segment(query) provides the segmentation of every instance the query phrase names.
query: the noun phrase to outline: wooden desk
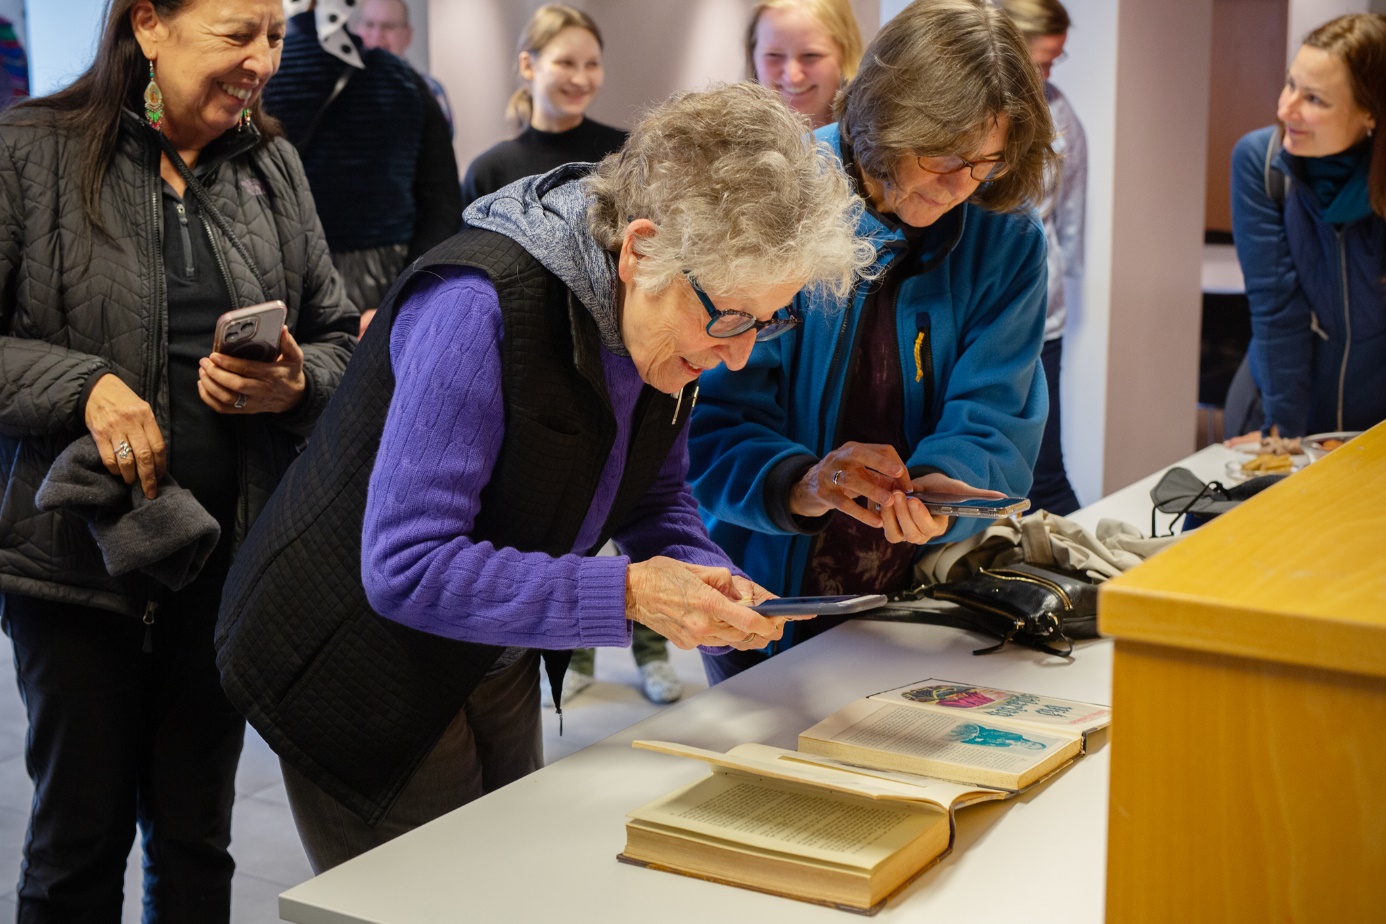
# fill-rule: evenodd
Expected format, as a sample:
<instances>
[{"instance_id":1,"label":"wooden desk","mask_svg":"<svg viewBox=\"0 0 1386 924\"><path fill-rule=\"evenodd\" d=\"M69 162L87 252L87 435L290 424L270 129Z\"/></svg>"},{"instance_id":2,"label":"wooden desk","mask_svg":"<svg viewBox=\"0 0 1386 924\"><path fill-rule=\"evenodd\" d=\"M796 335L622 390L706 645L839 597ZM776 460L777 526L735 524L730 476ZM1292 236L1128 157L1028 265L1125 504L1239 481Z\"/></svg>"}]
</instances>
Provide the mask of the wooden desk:
<instances>
[{"instance_id":1,"label":"wooden desk","mask_svg":"<svg viewBox=\"0 0 1386 924\"><path fill-rule=\"evenodd\" d=\"M794 749L798 732L858 697L932 676L1099 703L1110 702L1111 642L1081 643L1072 663L1021 648L974 658L981 637L945 628L856 621L845 625L287 892L279 899L282 918L303 924L454 924L459 921L700 924L754 920L759 924L849 921L840 911L618 863L627 811L706 774L702 763L630 749L635 738L665 739L722 751L751 740ZM1078 924L1103 920L1108 749L1104 733L1093 737L1091 753L1043 785L1016 800L972 807L960 813L955 851L890 902L878 917L885 921ZM1152 477L1080 512L1076 518L1091 528L1100 516L1113 516L1148 528ZM1230 454L1219 445L1183 462L1203 478L1219 477Z\"/></svg>"},{"instance_id":2,"label":"wooden desk","mask_svg":"<svg viewBox=\"0 0 1386 924\"><path fill-rule=\"evenodd\" d=\"M1223 922L1382 921L1386 912L1386 673L1386 432L1385 423L1205 527L1148 563L1101 588L1100 629L1116 639L1107 920L1114 922L1165 922L1182 918Z\"/></svg>"}]
</instances>

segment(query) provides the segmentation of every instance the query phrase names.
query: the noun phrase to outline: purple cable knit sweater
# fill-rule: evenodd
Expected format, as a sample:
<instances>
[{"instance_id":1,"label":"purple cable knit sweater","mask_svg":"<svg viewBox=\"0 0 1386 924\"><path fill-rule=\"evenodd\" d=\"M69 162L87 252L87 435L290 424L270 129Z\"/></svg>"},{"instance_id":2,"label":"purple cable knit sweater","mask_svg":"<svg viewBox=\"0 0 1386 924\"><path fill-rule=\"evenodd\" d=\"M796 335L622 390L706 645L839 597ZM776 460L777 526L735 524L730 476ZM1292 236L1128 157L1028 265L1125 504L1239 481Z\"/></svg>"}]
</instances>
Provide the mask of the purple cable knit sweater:
<instances>
[{"instance_id":1,"label":"purple cable knit sweater","mask_svg":"<svg viewBox=\"0 0 1386 924\"><path fill-rule=\"evenodd\" d=\"M623 555L590 557L616 496L630 440L634 407L643 384L631 360L602 350L606 382L617 425L617 436L572 553L557 558L473 541L470 534L504 437L501 356L502 321L497 293L484 273L452 268L422 282L400 307L391 334L391 359L397 382L370 485L363 530L362 578L370 603L382 616L433 634L486 644L554 649L629 646L632 626L625 616L626 569L630 561L664 555L697 564L733 567L724 553L709 540L685 481L688 459L685 428L654 484L614 537Z\"/></svg>"}]
</instances>

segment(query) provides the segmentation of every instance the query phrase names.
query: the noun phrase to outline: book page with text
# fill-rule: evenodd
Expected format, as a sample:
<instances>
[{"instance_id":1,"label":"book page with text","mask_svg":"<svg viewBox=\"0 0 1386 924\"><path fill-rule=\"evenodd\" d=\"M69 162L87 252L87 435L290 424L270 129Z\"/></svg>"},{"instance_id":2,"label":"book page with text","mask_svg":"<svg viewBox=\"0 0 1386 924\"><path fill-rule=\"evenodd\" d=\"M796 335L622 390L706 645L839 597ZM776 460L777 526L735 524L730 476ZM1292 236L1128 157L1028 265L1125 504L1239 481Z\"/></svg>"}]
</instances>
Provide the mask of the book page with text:
<instances>
[{"instance_id":1,"label":"book page with text","mask_svg":"<svg viewBox=\"0 0 1386 924\"><path fill-rule=\"evenodd\" d=\"M934 806L876 801L754 779L735 774L718 774L700 780L629 813L635 821L688 831L736 844L865 869L873 868L936 824L947 824L947 814Z\"/></svg>"}]
</instances>

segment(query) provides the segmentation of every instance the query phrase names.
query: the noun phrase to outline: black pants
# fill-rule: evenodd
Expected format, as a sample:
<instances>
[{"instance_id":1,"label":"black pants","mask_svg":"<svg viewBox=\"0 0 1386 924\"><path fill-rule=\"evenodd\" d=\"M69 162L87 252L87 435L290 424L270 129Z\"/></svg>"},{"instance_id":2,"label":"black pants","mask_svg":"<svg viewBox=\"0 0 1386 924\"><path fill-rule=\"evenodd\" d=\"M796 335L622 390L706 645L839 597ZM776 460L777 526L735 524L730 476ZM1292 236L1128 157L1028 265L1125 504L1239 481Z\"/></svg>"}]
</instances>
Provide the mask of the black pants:
<instances>
[{"instance_id":1,"label":"black pants","mask_svg":"<svg viewBox=\"0 0 1386 924\"><path fill-rule=\"evenodd\" d=\"M1062 337L1044 342L1041 359L1047 381L1049 411L1034 472L1034 482L1029 497L1032 503L1031 511L1046 510L1059 515L1068 515L1080 507L1067 476L1061 446L1060 378L1062 349Z\"/></svg>"},{"instance_id":2,"label":"black pants","mask_svg":"<svg viewBox=\"0 0 1386 924\"><path fill-rule=\"evenodd\" d=\"M161 603L147 637L140 618L9 594L4 597L4 623L13 643L18 684L29 718L25 763L36 788L17 891L18 922L113 922L121 920L124 869L137 822L144 839L144 922L212 924L229 920L233 863L229 851L235 771L243 741L244 722L223 695L214 663L213 636L223 568Z\"/></svg>"}]
</instances>

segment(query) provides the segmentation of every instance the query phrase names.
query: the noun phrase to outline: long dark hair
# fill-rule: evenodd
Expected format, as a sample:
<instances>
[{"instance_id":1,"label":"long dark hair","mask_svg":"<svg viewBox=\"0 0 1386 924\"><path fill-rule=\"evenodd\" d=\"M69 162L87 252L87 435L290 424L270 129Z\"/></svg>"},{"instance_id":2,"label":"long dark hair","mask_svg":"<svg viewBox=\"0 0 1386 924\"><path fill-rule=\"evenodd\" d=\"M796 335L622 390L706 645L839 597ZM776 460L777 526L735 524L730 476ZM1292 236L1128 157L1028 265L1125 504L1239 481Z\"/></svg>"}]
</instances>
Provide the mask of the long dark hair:
<instances>
[{"instance_id":1,"label":"long dark hair","mask_svg":"<svg viewBox=\"0 0 1386 924\"><path fill-rule=\"evenodd\" d=\"M101 213L101 192L107 172L114 159L119 137L122 108L143 112L143 91L148 81L149 64L136 40L129 15L140 0L109 0L105 22L92 66L70 85L48 96L27 100L15 107L8 121L33 124L24 110L49 110L56 113L58 124L80 139L80 190L84 213L95 227L104 228ZM149 0L161 20L172 20L196 0ZM263 115L258 97L251 108L253 122L266 140L282 132L277 121Z\"/></svg>"},{"instance_id":2,"label":"long dark hair","mask_svg":"<svg viewBox=\"0 0 1386 924\"><path fill-rule=\"evenodd\" d=\"M1318 27L1305 38L1303 45L1320 49L1336 56L1346 64L1356 105L1370 113L1378 126L1386 130L1386 16L1372 13L1343 15ZM1386 217L1386 144L1378 143L1372 138L1368 186L1370 206L1379 216Z\"/></svg>"}]
</instances>

